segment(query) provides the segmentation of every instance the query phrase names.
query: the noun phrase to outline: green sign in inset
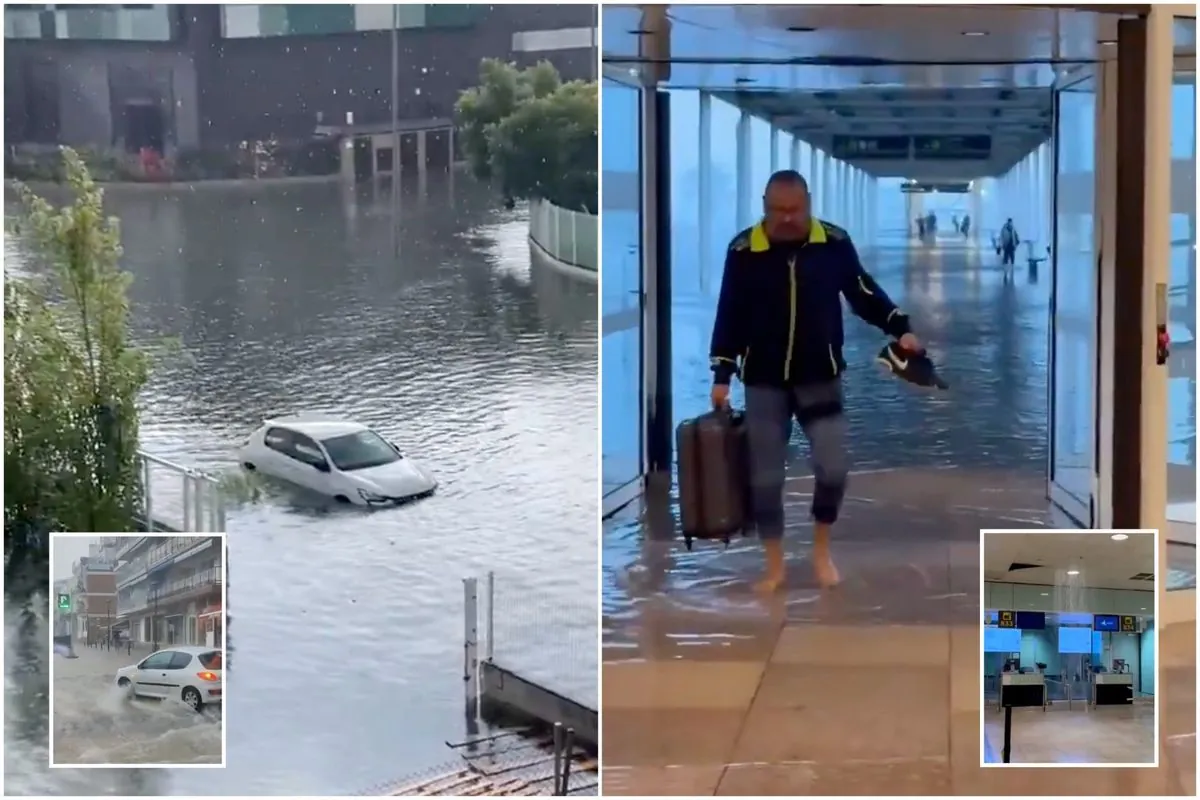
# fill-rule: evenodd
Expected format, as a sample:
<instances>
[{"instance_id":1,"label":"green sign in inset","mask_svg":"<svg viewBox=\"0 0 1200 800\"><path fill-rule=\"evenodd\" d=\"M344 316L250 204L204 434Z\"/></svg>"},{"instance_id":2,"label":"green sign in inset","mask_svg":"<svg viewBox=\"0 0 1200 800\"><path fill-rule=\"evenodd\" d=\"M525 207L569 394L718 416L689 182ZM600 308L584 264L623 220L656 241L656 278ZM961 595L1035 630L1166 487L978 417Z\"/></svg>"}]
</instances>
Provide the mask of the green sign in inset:
<instances>
[{"instance_id":1,"label":"green sign in inset","mask_svg":"<svg viewBox=\"0 0 1200 800\"><path fill-rule=\"evenodd\" d=\"M57 606L59 610L65 611L70 610L71 606L70 595L60 593L57 597Z\"/></svg>"}]
</instances>

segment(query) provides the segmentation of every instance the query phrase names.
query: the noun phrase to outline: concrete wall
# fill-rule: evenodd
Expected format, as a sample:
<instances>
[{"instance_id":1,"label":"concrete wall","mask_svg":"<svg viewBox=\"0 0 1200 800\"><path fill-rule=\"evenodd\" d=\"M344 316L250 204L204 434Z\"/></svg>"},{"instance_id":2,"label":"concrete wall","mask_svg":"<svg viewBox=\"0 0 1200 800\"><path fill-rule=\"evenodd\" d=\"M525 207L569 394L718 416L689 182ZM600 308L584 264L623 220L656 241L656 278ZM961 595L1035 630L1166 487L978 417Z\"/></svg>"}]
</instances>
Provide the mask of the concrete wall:
<instances>
[{"instance_id":1,"label":"concrete wall","mask_svg":"<svg viewBox=\"0 0 1200 800\"><path fill-rule=\"evenodd\" d=\"M359 124L391 119L391 35L389 31L229 40L221 38L220 5L180 5L179 40L170 43L15 40L5 41L5 139L11 143L26 140L28 71L51 63L59 76L60 143L110 145L114 128L113 95L157 87L162 95L170 92L175 128L180 146L216 146L265 137L302 138L311 135L319 110L328 122L343 121L348 110ZM400 118L450 117L460 91L476 84L480 59L490 57L505 58L526 66L544 58L555 64L567 79L591 77L595 70L590 49L521 53L513 52L513 36L516 32L590 26L593 12L587 5L489 6L475 26L459 29L406 29L400 31Z\"/></svg>"}]
</instances>

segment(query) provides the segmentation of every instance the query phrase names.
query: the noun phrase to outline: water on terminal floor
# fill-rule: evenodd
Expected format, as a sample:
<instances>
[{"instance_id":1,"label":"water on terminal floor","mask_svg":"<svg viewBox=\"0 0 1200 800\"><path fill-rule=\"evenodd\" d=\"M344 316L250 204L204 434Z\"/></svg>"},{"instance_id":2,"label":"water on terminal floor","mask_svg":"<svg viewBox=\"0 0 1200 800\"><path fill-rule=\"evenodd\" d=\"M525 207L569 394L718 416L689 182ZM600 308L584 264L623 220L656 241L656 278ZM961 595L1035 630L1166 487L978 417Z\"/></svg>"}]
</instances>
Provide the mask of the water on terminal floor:
<instances>
[{"instance_id":1,"label":"water on terminal floor","mask_svg":"<svg viewBox=\"0 0 1200 800\"><path fill-rule=\"evenodd\" d=\"M738 539L729 547L701 543L688 553L677 537L670 488L658 485L642 502L607 522L603 533L604 778L606 794L1038 794L1047 776L1023 770L984 773L979 766L979 531L983 528L1028 528L1059 524L1046 502L1048 278L1019 268L1007 278L989 252L960 244L934 247L863 247L865 264L906 312L952 389L926 394L877 371L872 362L883 336L847 313L845 399L855 471L832 547L844 580L834 592L818 589L806 557L812 540L808 509L812 489L802 436L795 431L788 483L788 586L778 597L758 598L750 588L762 561L756 543ZM707 344L714 299L697 294L677 298L673 308L675 417L679 419L703 411L708 402ZM1194 624L1160 630L1163 737L1194 735ZM1151 794L1193 790L1195 781L1176 759L1159 771L1126 780L1105 770L1071 771L1053 793L1135 794L1142 781ZM1183 546L1168 553L1176 583L1195 587L1195 550Z\"/></svg>"},{"instance_id":2,"label":"water on terminal floor","mask_svg":"<svg viewBox=\"0 0 1200 800\"><path fill-rule=\"evenodd\" d=\"M465 738L462 705L463 578L496 570L498 605L524 618L498 618L497 657L569 695L595 697L595 641L596 287L530 262L525 210L499 210L490 194L460 175L455 181L405 187L399 232L400 255L392 257L388 186L349 195L336 185L228 189L204 186L171 194L139 187L108 189L108 207L120 217L136 325L141 337L177 337L183 352L158 367L143 398L142 445L154 454L217 473L235 468L234 450L265 417L298 410L332 411L371 424L433 470L441 485L435 497L410 506L367 513L295 495L229 512L231 642L228 769L177 771L156 784L156 791L189 794L341 794L392 780L452 758L443 742ZM10 791L86 792L89 781L59 772L10 781ZM547 607L556 609L552 626L534 616Z\"/></svg>"}]
</instances>

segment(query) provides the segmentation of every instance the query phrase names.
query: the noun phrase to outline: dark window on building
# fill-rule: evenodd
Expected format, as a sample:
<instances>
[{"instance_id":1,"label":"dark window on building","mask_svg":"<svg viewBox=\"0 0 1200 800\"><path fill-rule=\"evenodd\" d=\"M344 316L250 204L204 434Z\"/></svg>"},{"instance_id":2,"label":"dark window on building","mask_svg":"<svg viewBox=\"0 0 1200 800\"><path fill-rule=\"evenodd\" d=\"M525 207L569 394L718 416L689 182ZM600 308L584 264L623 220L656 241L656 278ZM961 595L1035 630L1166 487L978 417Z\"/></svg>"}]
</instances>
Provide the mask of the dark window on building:
<instances>
[{"instance_id":1,"label":"dark window on building","mask_svg":"<svg viewBox=\"0 0 1200 800\"><path fill-rule=\"evenodd\" d=\"M426 4L426 27L433 28L452 28L471 27L479 21L484 6L477 4Z\"/></svg>"},{"instance_id":2,"label":"dark window on building","mask_svg":"<svg viewBox=\"0 0 1200 800\"><path fill-rule=\"evenodd\" d=\"M287 33L294 35L314 35L353 32L355 28L355 5L349 4L328 5L324 4L313 4L311 5L288 5L284 6L287 22Z\"/></svg>"}]
</instances>

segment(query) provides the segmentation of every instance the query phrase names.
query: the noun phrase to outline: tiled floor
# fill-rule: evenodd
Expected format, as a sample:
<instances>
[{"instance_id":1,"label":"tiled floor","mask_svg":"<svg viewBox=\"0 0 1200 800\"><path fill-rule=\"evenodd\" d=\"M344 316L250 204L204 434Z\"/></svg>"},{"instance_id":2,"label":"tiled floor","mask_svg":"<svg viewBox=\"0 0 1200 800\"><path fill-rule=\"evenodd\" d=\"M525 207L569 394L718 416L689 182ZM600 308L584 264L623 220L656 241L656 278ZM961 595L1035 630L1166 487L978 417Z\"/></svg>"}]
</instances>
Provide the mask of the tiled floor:
<instances>
[{"instance_id":1,"label":"tiled floor","mask_svg":"<svg viewBox=\"0 0 1200 800\"><path fill-rule=\"evenodd\" d=\"M907 261L898 276L875 270L890 292L922 307L932 344L954 344L944 351L971 380L943 397L909 399L888 380L859 376L847 390L853 447L861 472L855 473L833 546L844 583L834 591L819 591L806 558L811 542L803 459L792 460L796 477L789 482L789 585L777 598L761 599L749 587L762 566L755 542L738 539L728 548L700 542L690 553L679 543L668 490L650 491L642 505L609 522L604 533L603 791L615 795L987 794L992 795L1195 795L1195 620L1160 626L1158 693L1162 730L1161 767L1150 769L980 767L979 529L1053 526L1045 498L1045 364L1034 355L1046 340L1039 286L1000 286L989 273L964 280L965 265L944 254L935 264ZM678 409L704 405L703 359L681 352L680 359L699 363L695 388L676 381ZM1170 552L1173 568L1194 588L1195 550ZM848 349L864 353L875 347L855 328L848 330ZM928 289L932 274L938 277L938 294Z\"/></svg>"},{"instance_id":2,"label":"tiled floor","mask_svg":"<svg viewBox=\"0 0 1200 800\"><path fill-rule=\"evenodd\" d=\"M1155 759L1154 708L1152 703L1139 703L1132 706L1112 706L1087 709L1082 703L1076 703L1072 711L1062 704L1043 709L1022 708L1013 710L1011 764L1055 763L1060 764L1152 764ZM997 751L1003 743L1004 715L993 706L985 712L985 735Z\"/></svg>"}]
</instances>

